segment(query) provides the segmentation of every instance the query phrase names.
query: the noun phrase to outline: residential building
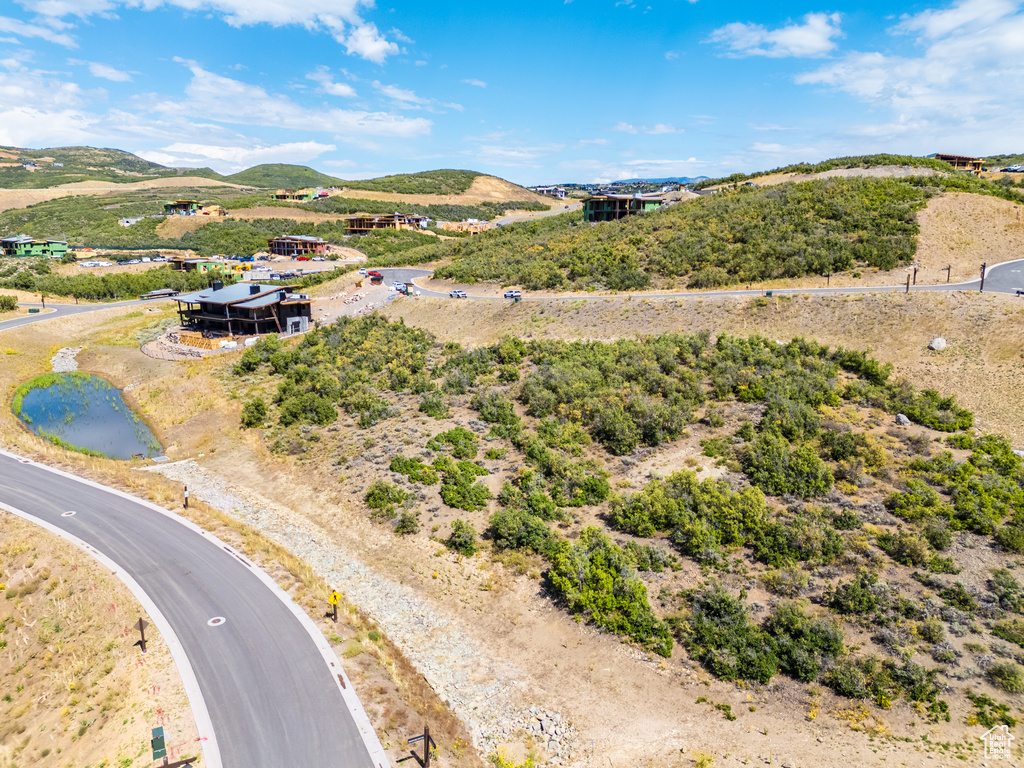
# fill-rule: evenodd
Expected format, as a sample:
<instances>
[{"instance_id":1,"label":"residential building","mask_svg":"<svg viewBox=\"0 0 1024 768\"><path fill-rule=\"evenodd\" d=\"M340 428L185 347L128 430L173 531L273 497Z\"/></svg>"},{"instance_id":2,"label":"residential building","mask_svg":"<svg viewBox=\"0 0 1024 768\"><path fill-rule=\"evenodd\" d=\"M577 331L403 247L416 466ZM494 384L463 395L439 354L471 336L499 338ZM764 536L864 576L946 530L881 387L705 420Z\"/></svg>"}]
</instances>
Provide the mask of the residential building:
<instances>
[{"instance_id":1,"label":"residential building","mask_svg":"<svg viewBox=\"0 0 1024 768\"><path fill-rule=\"evenodd\" d=\"M271 254L292 258L311 254L316 255L323 255L327 253L328 244L324 239L312 236L298 235L300 236L281 236L268 240L268 249Z\"/></svg>"},{"instance_id":2,"label":"residential building","mask_svg":"<svg viewBox=\"0 0 1024 768\"><path fill-rule=\"evenodd\" d=\"M349 232L353 234L364 234L377 229L404 230L412 230L425 229L430 219L425 216L413 214L403 214L396 212L392 214L368 215L351 216L347 218Z\"/></svg>"},{"instance_id":3,"label":"residential building","mask_svg":"<svg viewBox=\"0 0 1024 768\"><path fill-rule=\"evenodd\" d=\"M306 202L329 196L329 192L319 187L315 189L310 188L297 190L285 189L279 189L275 191L274 196L275 200L298 202Z\"/></svg>"},{"instance_id":4,"label":"residential building","mask_svg":"<svg viewBox=\"0 0 1024 768\"><path fill-rule=\"evenodd\" d=\"M213 271L219 271L226 275L231 271L232 265L224 259L216 257L184 257L177 256L169 258L168 262L171 270L189 272L193 271L203 274Z\"/></svg>"},{"instance_id":5,"label":"residential building","mask_svg":"<svg viewBox=\"0 0 1024 768\"><path fill-rule=\"evenodd\" d=\"M216 281L211 288L176 296L181 325L195 331L212 334L247 335L266 333L299 333L308 330L311 318L311 299L308 295L292 293L298 285L280 286L252 283L238 283L226 286Z\"/></svg>"},{"instance_id":6,"label":"residential building","mask_svg":"<svg viewBox=\"0 0 1024 768\"><path fill-rule=\"evenodd\" d=\"M597 222L618 220L626 216L642 213L658 209L663 205L664 199L658 195L631 195L601 194L585 198L583 202L583 217L585 222Z\"/></svg>"},{"instance_id":7,"label":"residential building","mask_svg":"<svg viewBox=\"0 0 1024 768\"><path fill-rule=\"evenodd\" d=\"M459 222L439 222L440 228L445 231L464 232L475 234L494 228L496 225L490 222L482 221L474 219L469 219Z\"/></svg>"},{"instance_id":8,"label":"residential building","mask_svg":"<svg viewBox=\"0 0 1024 768\"><path fill-rule=\"evenodd\" d=\"M977 176L983 169L983 159L975 157L936 153L934 157L938 160L945 162L952 166L956 170L960 170L967 171Z\"/></svg>"},{"instance_id":9,"label":"residential building","mask_svg":"<svg viewBox=\"0 0 1024 768\"><path fill-rule=\"evenodd\" d=\"M174 215L194 215L200 211L202 207L201 202L196 200L177 200L165 202L163 206L165 215L169 216Z\"/></svg>"},{"instance_id":10,"label":"residential building","mask_svg":"<svg viewBox=\"0 0 1024 768\"><path fill-rule=\"evenodd\" d=\"M16 256L39 257L62 258L68 251L67 241L60 240L31 238L25 234L11 237L0 239L0 248L5 256Z\"/></svg>"},{"instance_id":11,"label":"residential building","mask_svg":"<svg viewBox=\"0 0 1024 768\"><path fill-rule=\"evenodd\" d=\"M539 186L533 190L538 194L550 196L560 199L564 199L567 193L565 188L554 186Z\"/></svg>"}]
</instances>

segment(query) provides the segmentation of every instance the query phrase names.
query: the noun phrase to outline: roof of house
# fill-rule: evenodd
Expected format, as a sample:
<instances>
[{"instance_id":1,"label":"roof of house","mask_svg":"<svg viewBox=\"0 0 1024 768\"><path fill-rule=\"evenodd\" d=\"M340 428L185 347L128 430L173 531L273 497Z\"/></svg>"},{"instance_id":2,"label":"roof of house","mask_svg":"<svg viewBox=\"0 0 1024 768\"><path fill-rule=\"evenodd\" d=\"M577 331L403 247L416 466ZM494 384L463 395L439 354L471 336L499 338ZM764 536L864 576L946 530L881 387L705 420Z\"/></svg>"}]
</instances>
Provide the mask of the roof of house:
<instances>
[{"instance_id":1,"label":"roof of house","mask_svg":"<svg viewBox=\"0 0 1024 768\"><path fill-rule=\"evenodd\" d=\"M275 240L283 240L298 241L318 243L325 243L326 241L322 238L314 236L302 235L284 235L273 238Z\"/></svg>"},{"instance_id":2,"label":"roof of house","mask_svg":"<svg viewBox=\"0 0 1024 768\"><path fill-rule=\"evenodd\" d=\"M957 160L978 162L982 160L982 158L970 156L964 156L952 154L940 153L936 153L935 158L948 158Z\"/></svg>"},{"instance_id":3,"label":"roof of house","mask_svg":"<svg viewBox=\"0 0 1024 768\"><path fill-rule=\"evenodd\" d=\"M584 202L596 199L603 199L626 200L638 199L643 201L660 202L664 200L663 196L659 194L637 194L633 195L625 194L610 194L598 194L585 198Z\"/></svg>"},{"instance_id":4,"label":"roof of house","mask_svg":"<svg viewBox=\"0 0 1024 768\"><path fill-rule=\"evenodd\" d=\"M24 235L18 235L0 239L0 242L14 245L16 244L41 243L54 244L60 244L67 245L66 241L53 239L39 239Z\"/></svg>"},{"instance_id":5,"label":"roof of house","mask_svg":"<svg viewBox=\"0 0 1024 768\"><path fill-rule=\"evenodd\" d=\"M180 295L175 300L181 303L196 304L200 303L226 305L235 305L245 308L252 308L269 305L281 300L280 293L287 293L299 286L295 285L278 286L246 282L240 282L217 289L212 287L198 291ZM260 289L255 295L251 290L252 285Z\"/></svg>"}]
</instances>

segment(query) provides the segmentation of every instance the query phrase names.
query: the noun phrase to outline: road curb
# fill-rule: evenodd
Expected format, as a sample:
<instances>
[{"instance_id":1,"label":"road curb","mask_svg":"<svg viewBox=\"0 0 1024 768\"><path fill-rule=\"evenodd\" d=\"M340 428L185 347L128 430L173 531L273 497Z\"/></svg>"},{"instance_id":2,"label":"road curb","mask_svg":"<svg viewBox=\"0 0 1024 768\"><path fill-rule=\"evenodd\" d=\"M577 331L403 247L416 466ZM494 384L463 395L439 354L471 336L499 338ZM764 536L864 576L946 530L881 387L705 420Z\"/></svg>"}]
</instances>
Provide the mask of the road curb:
<instances>
[{"instance_id":1,"label":"road curb","mask_svg":"<svg viewBox=\"0 0 1024 768\"><path fill-rule=\"evenodd\" d=\"M195 523L149 501L101 484L23 457L0 448L0 454L10 458L126 499L172 519L207 539L246 565L258 579L274 593L297 619L312 639L329 670L348 711L360 734L373 764L379 768L387 768L390 764L385 752L334 650L314 622L273 579L246 556ZM132 591L150 614L162 635L166 638L184 683L189 676L194 687L195 703L187 682L186 691L202 738L203 728L200 723L204 717L208 741L201 742L204 746L204 759L209 768L223 768L215 733L195 676L184 650L167 621L135 580L108 557L85 542L57 527L1 503L0 507L63 537L90 554L115 573ZM206 745L210 745L215 754L208 757ZM177 645L177 652L171 644L171 637Z\"/></svg>"}]
</instances>

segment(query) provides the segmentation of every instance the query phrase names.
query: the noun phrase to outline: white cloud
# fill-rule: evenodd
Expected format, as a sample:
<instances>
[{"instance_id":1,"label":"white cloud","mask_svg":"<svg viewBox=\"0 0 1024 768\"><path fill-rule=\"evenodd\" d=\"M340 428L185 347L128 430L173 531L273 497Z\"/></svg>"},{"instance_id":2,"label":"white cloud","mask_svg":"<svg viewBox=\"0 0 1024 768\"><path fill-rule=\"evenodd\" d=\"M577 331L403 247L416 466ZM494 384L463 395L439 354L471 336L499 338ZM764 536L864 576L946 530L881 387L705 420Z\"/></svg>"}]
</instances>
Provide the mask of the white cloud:
<instances>
[{"instance_id":1,"label":"white cloud","mask_svg":"<svg viewBox=\"0 0 1024 768\"><path fill-rule=\"evenodd\" d=\"M428 104L429 100L417 96L413 91L392 85L385 85L375 80L372 85L384 96L398 102L404 106L422 106Z\"/></svg>"},{"instance_id":2,"label":"white cloud","mask_svg":"<svg viewBox=\"0 0 1024 768\"><path fill-rule=\"evenodd\" d=\"M130 82L132 78L130 73L120 70L108 65L96 62L89 62L88 67L91 74L95 77L117 82Z\"/></svg>"},{"instance_id":3,"label":"white cloud","mask_svg":"<svg viewBox=\"0 0 1024 768\"><path fill-rule=\"evenodd\" d=\"M325 66L320 66L313 72L306 75L306 78L317 83L322 91L329 95L348 98L357 96L355 89L351 86L345 83L338 83L334 81L330 74L329 69Z\"/></svg>"},{"instance_id":4,"label":"white cloud","mask_svg":"<svg viewBox=\"0 0 1024 768\"><path fill-rule=\"evenodd\" d=\"M1020 141L1020 115L1024 110L1024 15L1019 4L996 0L965 0L941 10L927 10L915 16L904 17L892 31L899 34L918 33L919 54L912 49L899 56L880 52L853 52L836 61L795 79L798 84L817 85L843 92L889 114L876 124L851 126L850 133L860 136L875 136L877 141L912 140L923 151L945 151L940 147L954 145L966 154L986 154L1002 151Z\"/></svg>"},{"instance_id":5,"label":"white cloud","mask_svg":"<svg viewBox=\"0 0 1024 768\"><path fill-rule=\"evenodd\" d=\"M0 32L11 33L22 37L37 38L56 44L71 48L77 47L77 43L69 35L58 32L49 26L28 23L20 20L0 15Z\"/></svg>"},{"instance_id":6,"label":"white cloud","mask_svg":"<svg viewBox=\"0 0 1024 768\"><path fill-rule=\"evenodd\" d=\"M664 54L664 58L669 61L675 60L679 58L679 53L675 51L668 51Z\"/></svg>"},{"instance_id":7,"label":"white cloud","mask_svg":"<svg viewBox=\"0 0 1024 768\"><path fill-rule=\"evenodd\" d=\"M48 20L59 20L69 16L84 18L94 15L112 15L119 7L136 8L148 11L163 7L176 7L186 11L215 13L221 15L227 24L237 27L261 24L276 26L299 25L312 30L325 30L346 47L347 52L381 65L388 56L399 53L398 45L384 36L373 22L365 21L360 14L361 8L372 9L374 0L236 0L18 0L20 5ZM0 30L31 36L26 32L20 32L0 26ZM63 36L62 45L74 45L70 37ZM399 38L408 41L399 31L392 30Z\"/></svg>"},{"instance_id":8,"label":"white cloud","mask_svg":"<svg viewBox=\"0 0 1024 768\"><path fill-rule=\"evenodd\" d=\"M625 133L633 135L639 134L654 135L667 135L679 133L683 133L685 131L669 124L659 123L652 127L642 126L637 126L623 122L618 122L611 130L617 132Z\"/></svg>"},{"instance_id":9,"label":"white cloud","mask_svg":"<svg viewBox=\"0 0 1024 768\"><path fill-rule=\"evenodd\" d=\"M346 137L396 137L407 138L430 133L431 122L423 118L407 118L386 112L334 109L306 109L284 96L268 93L264 88L208 72L193 62L183 62L191 69L192 78L185 90L185 101L158 101L152 105L154 110L166 115L180 115L201 117L205 119L227 123L268 126L306 131L323 131Z\"/></svg>"},{"instance_id":10,"label":"white cloud","mask_svg":"<svg viewBox=\"0 0 1024 768\"><path fill-rule=\"evenodd\" d=\"M712 32L707 42L717 43L727 47L729 56L763 56L775 58L790 57L821 57L831 52L836 46L835 38L843 37L840 27L841 14L809 13L804 18L804 24L792 24L772 31L762 25L738 22L728 24Z\"/></svg>"},{"instance_id":11,"label":"white cloud","mask_svg":"<svg viewBox=\"0 0 1024 768\"><path fill-rule=\"evenodd\" d=\"M487 88L487 83L483 81L476 79L463 79L462 82L469 85L481 88Z\"/></svg>"},{"instance_id":12,"label":"white cloud","mask_svg":"<svg viewBox=\"0 0 1024 768\"><path fill-rule=\"evenodd\" d=\"M462 154L472 156L475 162L504 166L521 167L537 167L539 159L561 152L565 146L561 144L555 144L528 146L507 143L502 145L488 144L481 144L470 149L464 150Z\"/></svg>"},{"instance_id":13,"label":"white cloud","mask_svg":"<svg viewBox=\"0 0 1024 768\"><path fill-rule=\"evenodd\" d=\"M176 142L158 149L138 152L139 157L165 165L182 167L210 166L220 171L238 171L263 162L296 163L306 162L326 152L336 150L336 145L310 141L269 145L221 146L196 143Z\"/></svg>"}]
</instances>

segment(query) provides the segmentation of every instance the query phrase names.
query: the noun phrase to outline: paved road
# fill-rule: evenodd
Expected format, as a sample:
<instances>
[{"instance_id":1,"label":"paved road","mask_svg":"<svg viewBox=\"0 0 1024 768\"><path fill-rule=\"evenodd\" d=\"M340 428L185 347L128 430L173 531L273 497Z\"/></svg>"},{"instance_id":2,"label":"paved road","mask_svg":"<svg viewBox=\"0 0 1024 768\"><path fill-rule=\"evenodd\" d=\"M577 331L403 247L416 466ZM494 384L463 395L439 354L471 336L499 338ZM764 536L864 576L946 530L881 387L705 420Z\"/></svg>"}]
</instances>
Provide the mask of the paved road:
<instances>
[{"instance_id":1,"label":"paved road","mask_svg":"<svg viewBox=\"0 0 1024 768\"><path fill-rule=\"evenodd\" d=\"M494 221L497 226L504 226L511 223L549 217L571 212L577 210L582 207L582 203L572 203L563 205L563 207L546 211L528 213L515 216L500 218Z\"/></svg>"},{"instance_id":2,"label":"paved road","mask_svg":"<svg viewBox=\"0 0 1024 768\"><path fill-rule=\"evenodd\" d=\"M350 686L343 692L337 677L342 668L314 625L253 564L211 535L147 503L0 451L0 505L29 514L47 526L69 533L105 555L133 578L174 633L162 632L174 649L175 636L188 660L176 659L184 681L197 681L201 701L190 698L204 748L205 764L211 768L372 768L389 764ZM218 625L207 624L217 616L226 619Z\"/></svg>"},{"instance_id":3,"label":"paved road","mask_svg":"<svg viewBox=\"0 0 1024 768\"><path fill-rule=\"evenodd\" d=\"M131 300L127 301L110 303L64 304L50 303L44 310L41 303L22 303L18 306L31 308L36 307L40 308L40 313L25 316L0 322L0 331L22 326L36 322L106 309L144 304L158 304L166 300Z\"/></svg>"},{"instance_id":4,"label":"paved road","mask_svg":"<svg viewBox=\"0 0 1024 768\"><path fill-rule=\"evenodd\" d=\"M1024 259L994 265L987 270L984 291L1013 294L1019 291L1024 292ZM884 286L773 289L773 295L809 295L854 294L889 292L897 293L906 291L906 285ZM616 296L623 299L629 297L649 299L739 297L754 297L763 295L761 288L750 290L730 290L652 294L642 293L621 293ZM959 283L911 286L910 292L944 292L980 289L980 280ZM431 270L405 268L381 269L388 284L394 281L410 281L431 275ZM597 301L608 299L609 295L581 294L566 294L539 296L524 294L521 298L526 301L545 301L558 300L571 301L584 300ZM419 288L421 295L447 298L448 293ZM500 297L467 294L469 299L482 300L504 300Z\"/></svg>"}]
</instances>

